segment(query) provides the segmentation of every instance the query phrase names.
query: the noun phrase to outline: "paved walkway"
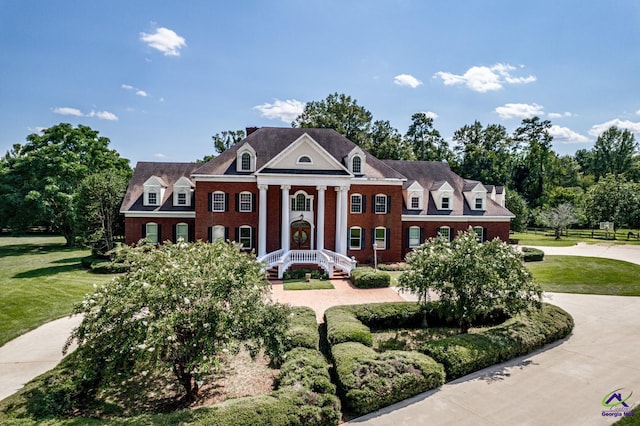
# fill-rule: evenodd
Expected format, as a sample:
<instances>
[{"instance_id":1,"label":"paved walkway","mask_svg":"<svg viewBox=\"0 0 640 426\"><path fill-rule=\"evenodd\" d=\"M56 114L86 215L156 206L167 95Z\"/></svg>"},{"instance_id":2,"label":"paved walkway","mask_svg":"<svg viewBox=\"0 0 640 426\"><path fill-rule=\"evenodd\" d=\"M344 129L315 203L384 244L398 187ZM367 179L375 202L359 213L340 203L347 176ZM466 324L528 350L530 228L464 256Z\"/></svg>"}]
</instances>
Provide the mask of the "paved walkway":
<instances>
[{"instance_id":1,"label":"paved walkway","mask_svg":"<svg viewBox=\"0 0 640 426\"><path fill-rule=\"evenodd\" d=\"M534 247L541 250L546 254L551 255L562 255L583 256L607 258L621 260L633 263L640 264L640 246L636 245L619 245L611 243L603 243L593 244L579 243L576 245L567 247ZM531 246L525 245L529 247L535 246Z\"/></svg>"},{"instance_id":2,"label":"paved walkway","mask_svg":"<svg viewBox=\"0 0 640 426\"><path fill-rule=\"evenodd\" d=\"M630 401L634 406L640 402L640 341L638 333L640 329L640 297L627 297L548 293L545 300L562 307L574 317L576 324L572 335L559 343L549 345L541 351L488 368L449 383L437 390L426 393L349 422L354 425L380 426L424 425L598 425L611 424L616 419L602 416L601 401L606 394L622 387L626 393L635 392Z\"/></svg>"}]
</instances>

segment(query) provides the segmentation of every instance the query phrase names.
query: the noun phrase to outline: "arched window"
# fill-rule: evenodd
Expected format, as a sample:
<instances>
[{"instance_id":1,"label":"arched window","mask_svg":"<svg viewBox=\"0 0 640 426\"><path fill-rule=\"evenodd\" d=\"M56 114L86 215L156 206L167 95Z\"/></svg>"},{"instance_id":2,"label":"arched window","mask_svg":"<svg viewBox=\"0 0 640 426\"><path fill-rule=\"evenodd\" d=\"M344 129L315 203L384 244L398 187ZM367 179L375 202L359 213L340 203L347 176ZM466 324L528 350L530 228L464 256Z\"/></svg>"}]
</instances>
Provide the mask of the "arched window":
<instances>
[{"instance_id":1,"label":"arched window","mask_svg":"<svg viewBox=\"0 0 640 426\"><path fill-rule=\"evenodd\" d=\"M253 200L253 196L251 192L241 192L239 195L239 211L242 212L251 212L253 208L252 202Z\"/></svg>"},{"instance_id":2,"label":"arched window","mask_svg":"<svg viewBox=\"0 0 640 426\"><path fill-rule=\"evenodd\" d=\"M224 226L220 225L216 225L212 227L211 243L212 242L214 242L220 239L225 240L226 233L225 228Z\"/></svg>"},{"instance_id":3,"label":"arched window","mask_svg":"<svg viewBox=\"0 0 640 426\"><path fill-rule=\"evenodd\" d=\"M156 223L151 222L146 224L145 229L145 240L149 243L153 244L157 244L159 240L158 229L158 224Z\"/></svg>"},{"instance_id":4,"label":"arched window","mask_svg":"<svg viewBox=\"0 0 640 426\"><path fill-rule=\"evenodd\" d=\"M437 236L443 238L448 241L452 240L451 239L451 229L447 226L443 226L437 229Z\"/></svg>"},{"instance_id":5,"label":"arched window","mask_svg":"<svg viewBox=\"0 0 640 426\"><path fill-rule=\"evenodd\" d=\"M476 234L478 241L478 242L482 243L484 240L484 228L480 226L475 226L473 229Z\"/></svg>"},{"instance_id":6,"label":"arched window","mask_svg":"<svg viewBox=\"0 0 640 426\"><path fill-rule=\"evenodd\" d=\"M413 226L409 227L409 233L408 244L410 248L414 248L419 246L420 244L420 227L416 226Z\"/></svg>"},{"instance_id":7,"label":"arched window","mask_svg":"<svg viewBox=\"0 0 640 426\"><path fill-rule=\"evenodd\" d=\"M240 170L243 171L251 171L252 169L252 157L250 153L246 152L241 155L241 165Z\"/></svg>"},{"instance_id":8,"label":"arched window","mask_svg":"<svg viewBox=\"0 0 640 426\"><path fill-rule=\"evenodd\" d=\"M291 211L311 211L311 198L303 191L298 191L291 199Z\"/></svg>"},{"instance_id":9,"label":"arched window","mask_svg":"<svg viewBox=\"0 0 640 426\"><path fill-rule=\"evenodd\" d=\"M220 191L217 191L212 193L212 200L211 205L213 213L214 212L224 212L226 209L226 196L224 192Z\"/></svg>"},{"instance_id":10,"label":"arched window","mask_svg":"<svg viewBox=\"0 0 640 426\"><path fill-rule=\"evenodd\" d=\"M312 164L312 161L310 157L306 155L303 155L298 158L297 163Z\"/></svg>"},{"instance_id":11,"label":"arched window","mask_svg":"<svg viewBox=\"0 0 640 426\"><path fill-rule=\"evenodd\" d=\"M361 174L362 172L362 161L361 157L356 155L352 159L352 172L355 174Z\"/></svg>"},{"instance_id":12,"label":"arched window","mask_svg":"<svg viewBox=\"0 0 640 426\"><path fill-rule=\"evenodd\" d=\"M189 235L188 224L186 223L179 223L177 224L176 225L176 234L175 239L176 237L176 242L182 241L184 242L188 242L189 240Z\"/></svg>"},{"instance_id":13,"label":"arched window","mask_svg":"<svg viewBox=\"0 0 640 426\"><path fill-rule=\"evenodd\" d=\"M387 209L387 196L383 194L377 194L375 197L375 213L378 214L385 214L388 212Z\"/></svg>"}]
</instances>

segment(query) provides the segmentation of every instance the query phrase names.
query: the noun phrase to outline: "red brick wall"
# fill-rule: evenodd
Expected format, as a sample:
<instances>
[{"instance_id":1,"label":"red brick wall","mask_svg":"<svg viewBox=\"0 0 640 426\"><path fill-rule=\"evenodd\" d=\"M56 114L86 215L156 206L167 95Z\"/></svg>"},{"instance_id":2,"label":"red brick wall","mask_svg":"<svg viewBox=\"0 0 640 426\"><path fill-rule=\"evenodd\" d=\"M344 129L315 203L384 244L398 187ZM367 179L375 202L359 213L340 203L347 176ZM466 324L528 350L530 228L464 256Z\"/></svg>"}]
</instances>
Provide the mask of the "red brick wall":
<instances>
[{"instance_id":1,"label":"red brick wall","mask_svg":"<svg viewBox=\"0 0 640 426\"><path fill-rule=\"evenodd\" d=\"M254 182L229 182L225 183L213 182L201 182L197 182L195 193L195 209L196 213L195 234L196 240L208 241L208 228L215 225L222 225L229 228L229 239L235 240L235 228L244 225L248 225L254 227L254 240L257 240L258 211L259 201L259 192ZM215 212L209 211L209 194L216 191L222 191L228 194L228 211L224 212ZM254 212L239 212L236 206L236 194L247 191L255 195L255 203L253 207Z\"/></svg>"},{"instance_id":2,"label":"red brick wall","mask_svg":"<svg viewBox=\"0 0 640 426\"><path fill-rule=\"evenodd\" d=\"M169 240L174 241L174 235L173 226L179 223L187 223L189 226L189 237L190 241L194 241L195 235L194 231L195 219L169 218L159 218L155 217L141 218L137 218L125 217L125 244L133 244L138 242L143 237L142 228L144 224L151 222L156 223L160 225L160 230L159 241L164 241Z\"/></svg>"},{"instance_id":3,"label":"red brick wall","mask_svg":"<svg viewBox=\"0 0 640 426\"><path fill-rule=\"evenodd\" d=\"M361 263L373 263L373 245L371 231L377 227L384 227L390 229L389 249L378 250L378 262L393 262L402 260L402 223L401 219L403 202L402 197L402 187L394 185L352 185L349 192L348 203L348 228L358 226L364 229L365 247L359 250L353 249L347 249L348 256L353 256ZM373 196L377 194L384 194L391 197L391 208L388 214L375 214ZM366 197L365 214L350 214L350 198L352 194L360 194Z\"/></svg>"},{"instance_id":4,"label":"red brick wall","mask_svg":"<svg viewBox=\"0 0 640 426\"><path fill-rule=\"evenodd\" d=\"M480 226L486 229L485 240L491 240L497 237L503 241L508 241L509 237L510 222L448 222L444 221L440 222L430 222L408 221L402 223L402 257L404 258L410 250L408 247L408 228L412 226L420 226L423 230L424 239L432 238L437 236L437 229L443 226L447 226L451 228L452 235L456 236L459 232L468 230L469 227Z\"/></svg>"}]
</instances>

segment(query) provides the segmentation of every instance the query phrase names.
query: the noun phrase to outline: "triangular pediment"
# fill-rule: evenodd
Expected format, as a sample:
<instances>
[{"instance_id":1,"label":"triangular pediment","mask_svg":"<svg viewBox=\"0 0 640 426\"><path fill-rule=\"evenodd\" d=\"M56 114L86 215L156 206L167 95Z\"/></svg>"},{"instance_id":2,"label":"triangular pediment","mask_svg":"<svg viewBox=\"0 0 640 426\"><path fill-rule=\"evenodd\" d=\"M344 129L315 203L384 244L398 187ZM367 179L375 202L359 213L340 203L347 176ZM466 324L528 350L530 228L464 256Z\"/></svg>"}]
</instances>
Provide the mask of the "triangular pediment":
<instances>
[{"instance_id":1,"label":"triangular pediment","mask_svg":"<svg viewBox=\"0 0 640 426\"><path fill-rule=\"evenodd\" d=\"M168 186L166 182L161 178L157 176L151 176L144 182L143 186L148 187L164 187L166 188Z\"/></svg>"},{"instance_id":2,"label":"triangular pediment","mask_svg":"<svg viewBox=\"0 0 640 426\"><path fill-rule=\"evenodd\" d=\"M273 172L284 173L290 172L295 173L302 171L308 173L313 173L314 171L326 173L329 172L335 172L339 174L351 174L348 170L316 141L306 133L293 142L277 155L265 164L256 174Z\"/></svg>"}]
</instances>

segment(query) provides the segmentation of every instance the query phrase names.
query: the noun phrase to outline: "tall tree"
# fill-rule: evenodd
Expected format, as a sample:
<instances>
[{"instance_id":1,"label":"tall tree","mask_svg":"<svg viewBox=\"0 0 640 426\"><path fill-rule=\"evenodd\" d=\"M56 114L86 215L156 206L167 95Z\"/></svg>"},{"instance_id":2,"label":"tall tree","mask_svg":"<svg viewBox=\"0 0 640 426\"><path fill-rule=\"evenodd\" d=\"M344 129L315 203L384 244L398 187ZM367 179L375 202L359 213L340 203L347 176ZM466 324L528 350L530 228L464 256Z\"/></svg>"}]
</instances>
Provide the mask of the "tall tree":
<instances>
[{"instance_id":1,"label":"tall tree","mask_svg":"<svg viewBox=\"0 0 640 426\"><path fill-rule=\"evenodd\" d=\"M599 182L590 187L584 196L584 212L587 219L593 227L600 222L613 222L616 228L621 226L640 227L640 183L628 182L623 175L617 175L609 174L601 178Z\"/></svg>"},{"instance_id":2,"label":"tall tree","mask_svg":"<svg viewBox=\"0 0 640 426\"><path fill-rule=\"evenodd\" d=\"M61 233L65 237L68 247L74 244L77 231L77 215L75 198L82 179L91 174L109 170L128 178L131 173L130 162L108 147L110 142L108 138L100 136L98 132L86 126L80 125L75 128L67 123L61 123L42 131L41 135L34 133L27 136L25 145L16 144L3 158L4 164L0 184L0 226L8 226L15 230L19 230L35 224L44 224Z\"/></svg>"},{"instance_id":3,"label":"tall tree","mask_svg":"<svg viewBox=\"0 0 640 426\"><path fill-rule=\"evenodd\" d=\"M76 198L78 215L78 234L87 243L100 252L104 253L114 248L116 235L122 235L124 230L120 218L119 209L125 194L128 182L123 175L107 170L100 173L90 175L83 179L78 190L78 194Z\"/></svg>"},{"instance_id":4,"label":"tall tree","mask_svg":"<svg viewBox=\"0 0 640 426\"><path fill-rule=\"evenodd\" d=\"M405 135L405 139L408 145L413 149L414 157L422 161L445 161L452 162L454 157L447 143L441 135L438 130L433 127L433 118L424 113L414 113L411 118L412 122L409 127Z\"/></svg>"},{"instance_id":5,"label":"tall tree","mask_svg":"<svg viewBox=\"0 0 640 426\"><path fill-rule=\"evenodd\" d=\"M562 231L571 225L577 222L577 216L573 205L569 203L563 203L555 207L546 209L541 212L539 218L542 223L546 226L548 226L554 230L556 240L560 239Z\"/></svg>"},{"instance_id":6,"label":"tall tree","mask_svg":"<svg viewBox=\"0 0 640 426\"><path fill-rule=\"evenodd\" d=\"M627 129L621 130L614 126L612 126L600 135L597 139L593 149L592 168L597 180L609 173L616 175L627 173L631 168L633 164L633 158L638 149L638 145L633 134Z\"/></svg>"},{"instance_id":7,"label":"tall tree","mask_svg":"<svg viewBox=\"0 0 640 426\"><path fill-rule=\"evenodd\" d=\"M504 126L489 123L484 130L480 122L476 121L471 125L466 125L454 132L453 140L456 142L455 151L460 174L466 178L478 180L486 183L504 185L510 185L513 161L513 143Z\"/></svg>"},{"instance_id":8,"label":"tall tree","mask_svg":"<svg viewBox=\"0 0 640 426\"><path fill-rule=\"evenodd\" d=\"M373 124L367 140L363 147L365 149L374 156L379 159L404 160L409 160L413 159L413 153L411 149L405 142L397 130L391 126L390 121L383 121L377 120Z\"/></svg>"},{"instance_id":9,"label":"tall tree","mask_svg":"<svg viewBox=\"0 0 640 426\"><path fill-rule=\"evenodd\" d=\"M358 105L356 100L345 94L332 93L325 100L317 101L313 101L306 104L303 111L292 123L293 127L329 128L335 130L350 140L359 145L363 145L367 140L372 124L372 114L362 106Z\"/></svg>"},{"instance_id":10,"label":"tall tree","mask_svg":"<svg viewBox=\"0 0 640 426\"><path fill-rule=\"evenodd\" d=\"M198 162L205 162L209 161L214 158L218 155L230 148L235 144L245 138L245 131L240 129L241 130L226 130L211 136L214 144L215 154L209 155L205 155L202 160L198 160Z\"/></svg>"},{"instance_id":11,"label":"tall tree","mask_svg":"<svg viewBox=\"0 0 640 426\"><path fill-rule=\"evenodd\" d=\"M520 194L514 190L509 189L506 193L505 205L507 209L515 215L515 218L511 218L511 227L514 231L521 232L525 230L529 222L529 216L530 214L528 206L525 199Z\"/></svg>"},{"instance_id":12,"label":"tall tree","mask_svg":"<svg viewBox=\"0 0 640 426\"><path fill-rule=\"evenodd\" d=\"M525 198L530 206L540 206L543 202L543 197L548 176L552 151L551 144L553 137L548 133L552 123L548 120L543 120L537 117L523 119L521 126L515 130L513 138L520 150L520 157L514 171L514 186Z\"/></svg>"}]
</instances>

